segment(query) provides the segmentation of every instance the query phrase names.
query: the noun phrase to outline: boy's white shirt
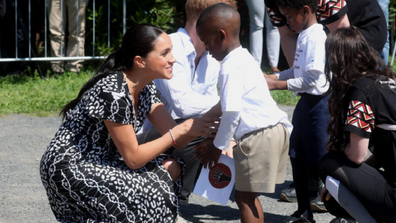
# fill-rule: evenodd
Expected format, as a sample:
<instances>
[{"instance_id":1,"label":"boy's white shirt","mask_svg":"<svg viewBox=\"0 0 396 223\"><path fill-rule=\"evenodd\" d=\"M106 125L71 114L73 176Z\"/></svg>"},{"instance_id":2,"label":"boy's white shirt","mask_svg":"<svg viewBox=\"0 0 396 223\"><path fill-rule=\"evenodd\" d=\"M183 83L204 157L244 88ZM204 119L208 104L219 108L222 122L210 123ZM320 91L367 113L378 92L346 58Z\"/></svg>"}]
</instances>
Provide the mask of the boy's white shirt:
<instances>
[{"instance_id":1,"label":"boy's white shirt","mask_svg":"<svg viewBox=\"0 0 396 223\"><path fill-rule=\"evenodd\" d=\"M195 65L196 52L190 37L184 28L179 28L177 32L169 35L173 44L172 53L177 62L173 65L173 76L170 80L162 79L153 80L161 94L161 99L168 111L174 119L185 119L203 114L219 102L219 99L217 87L220 64L206 50L202 55L196 68ZM152 126L147 119L140 133L153 127Z\"/></svg>"},{"instance_id":2,"label":"boy's white shirt","mask_svg":"<svg viewBox=\"0 0 396 223\"><path fill-rule=\"evenodd\" d=\"M254 59L249 52L240 46L229 53L223 60L220 69L219 82L221 109L223 113L218 132L215 137L214 144L217 148L223 150L227 149L232 138L239 140L244 135L250 132L275 125L279 123L284 124L291 134L292 126L288 120L287 115L284 111L280 110L271 96L264 75Z\"/></svg>"},{"instance_id":3,"label":"boy's white shirt","mask_svg":"<svg viewBox=\"0 0 396 223\"><path fill-rule=\"evenodd\" d=\"M297 40L294 64L292 68L279 73L279 80L287 80L287 87L289 91L293 91L296 93L308 93L314 95L320 95L328 91L329 85L324 74L325 58L325 42L327 37L322 25L316 23L300 33Z\"/></svg>"}]
</instances>

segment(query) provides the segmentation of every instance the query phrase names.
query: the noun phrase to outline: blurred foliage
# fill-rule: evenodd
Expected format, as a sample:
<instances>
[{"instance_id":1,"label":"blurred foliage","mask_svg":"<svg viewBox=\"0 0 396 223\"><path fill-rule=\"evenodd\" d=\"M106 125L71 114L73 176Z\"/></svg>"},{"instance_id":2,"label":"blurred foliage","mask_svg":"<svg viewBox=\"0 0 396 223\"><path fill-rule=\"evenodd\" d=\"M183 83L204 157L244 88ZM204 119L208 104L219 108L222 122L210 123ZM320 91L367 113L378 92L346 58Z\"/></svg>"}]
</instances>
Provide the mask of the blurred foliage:
<instances>
[{"instance_id":1,"label":"blurred foliage","mask_svg":"<svg viewBox=\"0 0 396 223\"><path fill-rule=\"evenodd\" d=\"M394 22L394 20L396 13L396 0L391 0L389 4L389 22L392 23Z\"/></svg>"},{"instance_id":2,"label":"blurred foliage","mask_svg":"<svg viewBox=\"0 0 396 223\"><path fill-rule=\"evenodd\" d=\"M124 0L95 0L95 12L93 9L93 1L90 2L91 5L87 8L87 41L91 40L91 48L93 44L93 21L95 18L95 55L107 55L111 52L119 47L121 43L123 34L124 14ZM125 10L126 17L125 19L126 29L130 28L137 24L148 23L162 28L166 32L172 32L184 24L184 6L185 0L125 0L126 9ZM108 27L110 24L110 32L108 32ZM108 15L110 11L110 22ZM92 49L87 51L92 53ZM110 42L108 40L110 34Z\"/></svg>"}]
</instances>

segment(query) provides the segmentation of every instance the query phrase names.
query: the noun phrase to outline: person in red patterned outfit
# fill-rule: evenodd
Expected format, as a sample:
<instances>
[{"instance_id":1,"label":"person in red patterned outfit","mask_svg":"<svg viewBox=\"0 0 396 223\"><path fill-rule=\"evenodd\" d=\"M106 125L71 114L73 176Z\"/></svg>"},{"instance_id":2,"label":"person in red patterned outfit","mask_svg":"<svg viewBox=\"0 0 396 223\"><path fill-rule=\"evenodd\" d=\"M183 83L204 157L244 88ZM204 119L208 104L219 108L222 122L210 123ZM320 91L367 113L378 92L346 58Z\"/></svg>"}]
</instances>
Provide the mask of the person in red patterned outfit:
<instances>
[{"instance_id":1,"label":"person in red patterned outfit","mask_svg":"<svg viewBox=\"0 0 396 223\"><path fill-rule=\"evenodd\" d=\"M383 11L376 0L318 0L317 18L318 22L324 25L328 32L341 27L348 27L352 25L358 27L369 44L372 47L379 53L381 52L386 42L387 36L387 25ZM280 13L273 0L265 0L268 13L274 26L277 26L281 36L281 43L282 49L290 67L293 65L296 46L296 42L298 34L291 30L286 23L286 18ZM291 187L283 190L281 194L281 200L292 202L297 202L297 197L293 184ZM315 211L326 211L326 209L321 201L319 196L312 197L311 208ZM310 182L310 193L321 190L322 183L311 179Z\"/></svg>"},{"instance_id":2,"label":"person in red patterned outfit","mask_svg":"<svg viewBox=\"0 0 396 223\"><path fill-rule=\"evenodd\" d=\"M355 27L351 26L350 28L341 28L329 33L325 46L326 52L325 74L330 86L331 95L329 99L329 109L331 120L328 126L329 140L327 146L328 152L324 156L319 167L321 177L326 186L322 192L322 197L329 212L339 217L353 218L360 223L383 222L396 222L396 100L395 74L385 66L383 61L374 49L370 47L360 31ZM368 149L373 155L368 156Z\"/></svg>"}]
</instances>

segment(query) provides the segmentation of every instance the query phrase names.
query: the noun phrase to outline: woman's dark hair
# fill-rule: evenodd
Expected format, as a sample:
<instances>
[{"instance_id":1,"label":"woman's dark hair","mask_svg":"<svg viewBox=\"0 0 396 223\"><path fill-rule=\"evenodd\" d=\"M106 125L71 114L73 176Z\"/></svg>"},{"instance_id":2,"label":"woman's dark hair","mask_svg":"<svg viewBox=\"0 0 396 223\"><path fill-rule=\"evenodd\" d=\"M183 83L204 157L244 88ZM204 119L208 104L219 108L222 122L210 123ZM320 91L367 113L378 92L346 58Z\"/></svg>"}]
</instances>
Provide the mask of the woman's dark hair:
<instances>
[{"instance_id":1,"label":"woman's dark hair","mask_svg":"<svg viewBox=\"0 0 396 223\"><path fill-rule=\"evenodd\" d=\"M278 8L280 6L298 10L303 8L305 4L306 5L307 5L311 8L312 12L316 12L318 7L318 1L316 0L275 0L275 4Z\"/></svg>"},{"instance_id":2,"label":"woman's dark hair","mask_svg":"<svg viewBox=\"0 0 396 223\"><path fill-rule=\"evenodd\" d=\"M80 91L77 97L70 102L64 106L60 114L64 119L68 110L73 108L81 99L84 93L93 86L101 79L106 76L115 71L119 71L132 70L133 68L134 59L136 56L140 56L144 59L153 49L156 41L159 35L165 32L157 27L152 25L146 24L139 24L127 30L127 31L123 37L122 42L121 48L114 52L109 55L102 66L97 70L93 77L86 82Z\"/></svg>"},{"instance_id":3,"label":"woman's dark hair","mask_svg":"<svg viewBox=\"0 0 396 223\"><path fill-rule=\"evenodd\" d=\"M386 66L376 50L369 45L357 27L352 26L347 28L340 28L333 31L328 35L325 45L326 54L325 71L326 78L330 85L329 91L331 95L328 102L328 106L331 119L327 129L329 135L328 150L339 150L345 147L349 142L349 134L343 131L345 120L347 113L348 103L346 96L348 90L352 83L358 79L375 74L381 75L386 78L396 79L394 73Z\"/></svg>"}]
</instances>

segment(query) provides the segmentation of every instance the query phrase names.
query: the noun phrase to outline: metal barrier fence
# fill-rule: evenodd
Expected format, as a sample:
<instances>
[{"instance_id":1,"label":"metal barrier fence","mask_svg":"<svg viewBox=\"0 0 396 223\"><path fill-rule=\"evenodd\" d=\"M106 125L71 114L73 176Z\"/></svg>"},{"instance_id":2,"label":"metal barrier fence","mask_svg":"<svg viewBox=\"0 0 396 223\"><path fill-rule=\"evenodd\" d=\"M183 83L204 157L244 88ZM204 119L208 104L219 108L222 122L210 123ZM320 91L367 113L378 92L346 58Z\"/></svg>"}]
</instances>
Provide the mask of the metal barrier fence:
<instances>
[{"instance_id":1,"label":"metal barrier fence","mask_svg":"<svg viewBox=\"0 0 396 223\"><path fill-rule=\"evenodd\" d=\"M32 61L39 61L78 60L82 60L103 59L107 57L103 56L95 56L95 39L96 35L95 30L95 10L96 2L95 0L91 0L93 4L93 36L92 41L93 45L92 50L92 56L79 56L77 51L77 57L69 57L65 56L57 57L51 57L47 55L49 45L48 44L48 28L47 0L44 0L44 56L40 57L37 57L32 49L32 28L31 5L31 0L27 0L28 2L28 16L27 33L29 41L28 42L28 57L19 57L18 53L19 49L18 40L18 27L21 24L18 24L18 20L21 19L21 14L18 7L18 0L14 0L15 20L15 30L13 30L15 33L15 57L11 58L3 58L0 51L0 62ZM107 44L110 49L110 17L110 0L107 1L108 19L107 17L108 25L108 35ZM126 31L126 0L123 0L123 35ZM61 13L61 20L63 21L64 17L64 13ZM63 7L63 0L61 0L61 11L63 12L62 5ZM61 36L61 41L65 41L65 37ZM62 43L61 45L61 55L63 55ZM78 6L80 1L81 0L76 0ZM76 18L77 23L80 22ZM0 47L1 50L1 44Z\"/></svg>"}]
</instances>

